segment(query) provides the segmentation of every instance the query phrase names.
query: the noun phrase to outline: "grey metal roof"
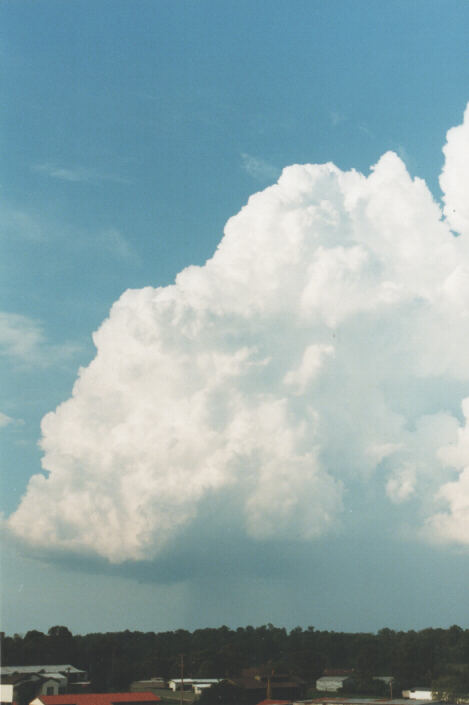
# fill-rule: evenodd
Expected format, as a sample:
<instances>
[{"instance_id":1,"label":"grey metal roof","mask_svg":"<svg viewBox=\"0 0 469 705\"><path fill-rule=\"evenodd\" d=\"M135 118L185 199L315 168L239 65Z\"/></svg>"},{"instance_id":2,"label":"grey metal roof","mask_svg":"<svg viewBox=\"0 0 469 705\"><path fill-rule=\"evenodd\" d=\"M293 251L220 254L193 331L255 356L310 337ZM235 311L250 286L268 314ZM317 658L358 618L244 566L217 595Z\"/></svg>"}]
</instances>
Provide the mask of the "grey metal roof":
<instances>
[{"instance_id":1,"label":"grey metal roof","mask_svg":"<svg viewBox=\"0 0 469 705\"><path fill-rule=\"evenodd\" d=\"M12 674L2 674L2 683L7 684L13 684L25 682L40 682L41 678L35 674L25 674L16 673Z\"/></svg>"},{"instance_id":2,"label":"grey metal roof","mask_svg":"<svg viewBox=\"0 0 469 705\"><path fill-rule=\"evenodd\" d=\"M46 673L49 675L60 673L72 673L76 674L85 672L84 670L78 669L70 664L56 665L47 664L45 665L26 665L1 666L0 674L4 675L18 673Z\"/></svg>"},{"instance_id":3,"label":"grey metal roof","mask_svg":"<svg viewBox=\"0 0 469 705\"><path fill-rule=\"evenodd\" d=\"M169 682L177 683L181 683L183 681L187 684L198 684L198 683L202 684L207 683L212 684L220 682L221 679L217 678L186 678L182 679L178 678L174 678L169 680Z\"/></svg>"}]
</instances>

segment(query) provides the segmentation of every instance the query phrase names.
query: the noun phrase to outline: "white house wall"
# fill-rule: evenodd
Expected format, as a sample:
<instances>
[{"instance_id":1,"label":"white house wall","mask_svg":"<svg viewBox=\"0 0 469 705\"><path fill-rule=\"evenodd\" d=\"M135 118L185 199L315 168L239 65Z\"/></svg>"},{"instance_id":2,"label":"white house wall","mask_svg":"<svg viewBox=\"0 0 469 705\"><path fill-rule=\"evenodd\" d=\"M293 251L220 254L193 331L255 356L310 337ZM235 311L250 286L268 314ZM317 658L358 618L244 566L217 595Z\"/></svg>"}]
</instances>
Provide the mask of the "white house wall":
<instances>
[{"instance_id":1,"label":"white house wall","mask_svg":"<svg viewBox=\"0 0 469 705\"><path fill-rule=\"evenodd\" d=\"M9 703L13 702L13 685L9 684L0 684L0 703Z\"/></svg>"}]
</instances>

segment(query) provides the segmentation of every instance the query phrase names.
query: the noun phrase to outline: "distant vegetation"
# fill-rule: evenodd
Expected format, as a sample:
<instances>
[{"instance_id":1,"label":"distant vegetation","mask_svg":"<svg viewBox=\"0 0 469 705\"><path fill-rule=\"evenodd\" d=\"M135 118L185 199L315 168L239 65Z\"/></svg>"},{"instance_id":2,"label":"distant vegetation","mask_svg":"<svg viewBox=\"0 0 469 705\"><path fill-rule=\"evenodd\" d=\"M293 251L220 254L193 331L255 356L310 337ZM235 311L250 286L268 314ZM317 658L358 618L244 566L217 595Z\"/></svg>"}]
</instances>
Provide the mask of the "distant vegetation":
<instances>
[{"instance_id":1,"label":"distant vegetation","mask_svg":"<svg viewBox=\"0 0 469 705\"><path fill-rule=\"evenodd\" d=\"M184 654L184 672L187 677L226 677L239 675L244 668L266 666L280 672L288 672L300 676L312 685L325 669L355 669L358 691L374 693L385 685L371 682L371 675L393 675L396 680L394 696L401 688L428 685L444 693L469 693L469 631L454 625L448 629L428 629L406 632L383 629L376 633L344 633L296 627L290 631L270 625L232 629L227 627L200 629L193 632L182 630L161 633L130 631L73 635L66 626L53 626L46 634L32 629L24 635L2 636L2 660L4 665L68 663L88 671L94 692L128 689L130 681L153 676L180 677L180 656Z\"/></svg>"}]
</instances>

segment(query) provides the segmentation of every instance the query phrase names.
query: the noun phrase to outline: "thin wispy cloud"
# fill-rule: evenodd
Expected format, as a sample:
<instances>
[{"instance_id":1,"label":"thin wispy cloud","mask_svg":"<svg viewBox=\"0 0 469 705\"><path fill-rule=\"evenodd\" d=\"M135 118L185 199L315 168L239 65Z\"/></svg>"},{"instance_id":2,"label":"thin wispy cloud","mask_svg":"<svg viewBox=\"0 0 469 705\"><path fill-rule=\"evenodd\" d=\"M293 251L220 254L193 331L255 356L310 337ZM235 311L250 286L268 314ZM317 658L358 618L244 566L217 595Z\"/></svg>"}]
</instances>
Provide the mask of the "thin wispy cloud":
<instances>
[{"instance_id":1,"label":"thin wispy cloud","mask_svg":"<svg viewBox=\"0 0 469 705\"><path fill-rule=\"evenodd\" d=\"M336 126L345 121L346 117L341 113L337 111L331 111L330 115L332 124L334 126Z\"/></svg>"},{"instance_id":2,"label":"thin wispy cloud","mask_svg":"<svg viewBox=\"0 0 469 705\"><path fill-rule=\"evenodd\" d=\"M82 183L97 184L101 182L112 182L124 184L129 182L129 180L118 175L100 172L94 169L78 166L68 167L49 162L37 164L31 166L32 171L53 179L73 183Z\"/></svg>"},{"instance_id":3,"label":"thin wispy cloud","mask_svg":"<svg viewBox=\"0 0 469 705\"><path fill-rule=\"evenodd\" d=\"M116 228L108 228L99 235L98 240L102 247L108 251L114 258L136 264L141 262L140 258L132 246L122 233Z\"/></svg>"},{"instance_id":4,"label":"thin wispy cloud","mask_svg":"<svg viewBox=\"0 0 469 705\"><path fill-rule=\"evenodd\" d=\"M11 417L6 414L2 412L0 412L0 428L4 428L8 426L16 426L23 425L24 423L23 419L18 419Z\"/></svg>"},{"instance_id":5,"label":"thin wispy cloud","mask_svg":"<svg viewBox=\"0 0 469 705\"><path fill-rule=\"evenodd\" d=\"M81 350L81 346L71 343L67 343L59 345L50 343L47 339L41 322L20 314L0 311L0 356L6 358L19 365L46 367L51 366L74 356Z\"/></svg>"},{"instance_id":6,"label":"thin wispy cloud","mask_svg":"<svg viewBox=\"0 0 469 705\"><path fill-rule=\"evenodd\" d=\"M364 123L360 123L358 126L358 130L369 137L374 139L376 137L375 136L370 128Z\"/></svg>"},{"instance_id":7,"label":"thin wispy cloud","mask_svg":"<svg viewBox=\"0 0 469 705\"><path fill-rule=\"evenodd\" d=\"M45 238L44 229L38 218L25 210L21 210L9 207L5 203L0 206L0 217L1 231L3 238L19 239L34 242L42 242Z\"/></svg>"},{"instance_id":8,"label":"thin wispy cloud","mask_svg":"<svg viewBox=\"0 0 469 705\"><path fill-rule=\"evenodd\" d=\"M47 214L21 211L4 204L0 208L0 231L3 238L18 242L22 240L27 241L39 247L53 243L60 247L63 255L72 253L96 251L96 254L103 253L128 264L139 264L141 259L127 238L118 228L111 226L102 230L93 231L81 229Z\"/></svg>"},{"instance_id":9,"label":"thin wispy cloud","mask_svg":"<svg viewBox=\"0 0 469 705\"><path fill-rule=\"evenodd\" d=\"M241 153L242 167L250 176L259 181L264 183L269 181L276 180L280 175L281 169L266 161L260 158L245 153Z\"/></svg>"},{"instance_id":10,"label":"thin wispy cloud","mask_svg":"<svg viewBox=\"0 0 469 705\"><path fill-rule=\"evenodd\" d=\"M416 166L415 160L409 153L407 149L402 145L398 145L397 152L399 156L406 165L411 172L415 170Z\"/></svg>"}]
</instances>

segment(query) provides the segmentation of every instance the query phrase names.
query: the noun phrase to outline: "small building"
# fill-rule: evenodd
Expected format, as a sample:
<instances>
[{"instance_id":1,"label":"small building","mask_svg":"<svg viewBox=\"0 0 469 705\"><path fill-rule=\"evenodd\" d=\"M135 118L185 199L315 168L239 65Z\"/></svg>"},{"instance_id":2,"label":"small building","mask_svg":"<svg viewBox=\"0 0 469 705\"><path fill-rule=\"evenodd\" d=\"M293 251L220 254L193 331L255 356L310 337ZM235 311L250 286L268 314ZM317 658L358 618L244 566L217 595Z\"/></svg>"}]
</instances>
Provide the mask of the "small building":
<instances>
[{"instance_id":1,"label":"small building","mask_svg":"<svg viewBox=\"0 0 469 705\"><path fill-rule=\"evenodd\" d=\"M192 690L199 694L205 689L211 687L212 685L220 683L222 679L216 678L183 678L185 679L176 678L171 680L168 682L168 686L173 692L183 689L186 690Z\"/></svg>"},{"instance_id":2,"label":"small building","mask_svg":"<svg viewBox=\"0 0 469 705\"><path fill-rule=\"evenodd\" d=\"M16 702L19 705L24 705L32 699L38 691L41 681L39 677L32 675L22 675L17 673L13 674L2 675L0 687L0 701L1 705L11 705Z\"/></svg>"},{"instance_id":3,"label":"small building","mask_svg":"<svg viewBox=\"0 0 469 705\"><path fill-rule=\"evenodd\" d=\"M87 671L79 669L69 664L64 664L60 665L26 665L0 666L0 674L2 678L8 675L39 675L43 677L48 677L52 678L61 676L66 678L67 684L72 683L87 681Z\"/></svg>"},{"instance_id":4,"label":"small building","mask_svg":"<svg viewBox=\"0 0 469 705\"><path fill-rule=\"evenodd\" d=\"M425 700L432 699L432 689L428 687L417 687L407 690L402 691L402 696L405 698L419 700Z\"/></svg>"},{"instance_id":5,"label":"small building","mask_svg":"<svg viewBox=\"0 0 469 705\"><path fill-rule=\"evenodd\" d=\"M3 685L13 686L13 688L2 688L1 699L1 705L14 702L20 705L24 705L32 700L35 696L42 695L52 696L76 690L82 690L88 687L87 672L68 664L60 665L17 665L0 667L0 679Z\"/></svg>"},{"instance_id":6,"label":"small building","mask_svg":"<svg viewBox=\"0 0 469 705\"><path fill-rule=\"evenodd\" d=\"M305 683L301 678L285 673L277 673L267 670L245 669L242 677L230 678L228 682L244 690L246 696L254 702L264 699L269 700L280 700L289 703L303 696L305 688Z\"/></svg>"},{"instance_id":7,"label":"small building","mask_svg":"<svg viewBox=\"0 0 469 705\"><path fill-rule=\"evenodd\" d=\"M70 664L64 664L60 665L26 665L0 666L0 677L3 683L6 678L31 679L35 681L36 687L29 695L28 702L36 695L56 695L74 690L85 690L89 685L88 677L86 671L75 667Z\"/></svg>"},{"instance_id":8,"label":"small building","mask_svg":"<svg viewBox=\"0 0 469 705\"><path fill-rule=\"evenodd\" d=\"M195 695L200 695L206 690L210 688L215 684L211 683L202 683L198 682L193 684L192 688L194 692Z\"/></svg>"},{"instance_id":9,"label":"small building","mask_svg":"<svg viewBox=\"0 0 469 705\"><path fill-rule=\"evenodd\" d=\"M165 679L161 677L152 677L152 678L133 681L130 686L130 692L154 692L168 687Z\"/></svg>"},{"instance_id":10,"label":"small building","mask_svg":"<svg viewBox=\"0 0 469 705\"><path fill-rule=\"evenodd\" d=\"M316 682L316 690L326 692L333 692L337 693L345 687L352 685L354 681L353 680L350 675L322 675Z\"/></svg>"},{"instance_id":11,"label":"small building","mask_svg":"<svg viewBox=\"0 0 469 705\"><path fill-rule=\"evenodd\" d=\"M348 697L346 696L332 697L325 696L323 697L307 700L295 701L291 705L404 705L408 704L408 700L401 698L363 697ZM430 700L420 701L419 705L443 705L443 703Z\"/></svg>"},{"instance_id":12,"label":"small building","mask_svg":"<svg viewBox=\"0 0 469 705\"><path fill-rule=\"evenodd\" d=\"M67 691L68 681L66 677L61 674L55 674L47 673L42 675L40 688L37 694L46 695L56 695L64 693Z\"/></svg>"},{"instance_id":13,"label":"small building","mask_svg":"<svg viewBox=\"0 0 469 705\"><path fill-rule=\"evenodd\" d=\"M14 701L14 694L13 696L14 689L14 685L11 683L6 683L2 682L0 685L0 701L1 705L6 705Z\"/></svg>"}]
</instances>

